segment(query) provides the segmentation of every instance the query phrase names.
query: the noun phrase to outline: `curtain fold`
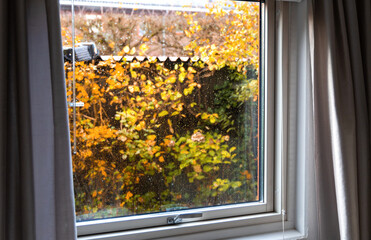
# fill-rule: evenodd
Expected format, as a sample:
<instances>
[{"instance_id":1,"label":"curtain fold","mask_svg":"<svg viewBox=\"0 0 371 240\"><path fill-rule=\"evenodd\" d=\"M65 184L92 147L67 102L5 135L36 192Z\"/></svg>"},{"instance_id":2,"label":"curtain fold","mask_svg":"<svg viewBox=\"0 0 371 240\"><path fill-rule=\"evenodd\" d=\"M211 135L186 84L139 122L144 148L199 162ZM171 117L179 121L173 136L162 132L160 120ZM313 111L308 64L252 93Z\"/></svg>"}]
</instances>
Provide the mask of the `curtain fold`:
<instances>
[{"instance_id":1,"label":"curtain fold","mask_svg":"<svg viewBox=\"0 0 371 240\"><path fill-rule=\"evenodd\" d=\"M319 239L347 239L351 240L364 239L370 239L371 191L370 179L371 165L370 119L371 115L370 81L371 57L370 47L371 41L371 9L369 0L311 0L312 13L310 17L311 41L311 55L315 151L315 185L317 208L316 231Z\"/></svg>"},{"instance_id":2,"label":"curtain fold","mask_svg":"<svg viewBox=\"0 0 371 240\"><path fill-rule=\"evenodd\" d=\"M59 2L51 0L14 0L0 2L0 129L0 230L0 239L61 240L76 239L72 173L67 111L59 17Z\"/></svg>"}]
</instances>

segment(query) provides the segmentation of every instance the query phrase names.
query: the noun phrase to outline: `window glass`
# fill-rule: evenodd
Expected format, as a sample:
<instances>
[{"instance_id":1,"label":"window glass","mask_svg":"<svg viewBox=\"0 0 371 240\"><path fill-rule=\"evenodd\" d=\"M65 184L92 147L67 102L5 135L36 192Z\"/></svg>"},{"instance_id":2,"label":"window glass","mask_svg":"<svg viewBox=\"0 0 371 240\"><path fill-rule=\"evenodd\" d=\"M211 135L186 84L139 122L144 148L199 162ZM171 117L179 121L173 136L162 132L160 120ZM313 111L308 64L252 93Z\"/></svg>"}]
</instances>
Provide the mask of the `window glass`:
<instances>
[{"instance_id":1,"label":"window glass","mask_svg":"<svg viewBox=\"0 0 371 240\"><path fill-rule=\"evenodd\" d=\"M250 2L199 0L158 1L138 0L83 1L75 0L74 19L71 10L72 1L61 1L61 20L64 49L66 81L73 155L73 172L77 221L132 215L251 202L262 200L262 161L260 152L262 114L259 107L261 92L259 77L260 49L260 2ZM75 58L75 75L73 71L73 58ZM74 51L72 47L73 37L75 41ZM74 22L74 38L72 22Z\"/></svg>"}]
</instances>

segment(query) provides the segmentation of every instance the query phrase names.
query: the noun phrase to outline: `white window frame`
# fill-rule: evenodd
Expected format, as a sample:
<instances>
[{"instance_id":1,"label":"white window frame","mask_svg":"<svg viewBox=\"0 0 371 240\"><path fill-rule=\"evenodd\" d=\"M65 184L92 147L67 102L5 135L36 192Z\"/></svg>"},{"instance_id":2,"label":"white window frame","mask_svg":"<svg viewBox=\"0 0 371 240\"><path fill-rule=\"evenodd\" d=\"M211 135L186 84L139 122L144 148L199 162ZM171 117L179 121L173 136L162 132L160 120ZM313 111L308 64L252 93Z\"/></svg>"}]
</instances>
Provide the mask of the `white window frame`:
<instances>
[{"instance_id":1,"label":"white window frame","mask_svg":"<svg viewBox=\"0 0 371 240\"><path fill-rule=\"evenodd\" d=\"M297 137L291 137L297 135L296 129L301 125L295 120L298 111L290 109L297 107L295 91L300 87L288 80L293 77L288 66L292 66L289 49L290 37L289 10L288 3L282 3L281 12L276 20L276 4L274 0L266 0L264 11L265 20L261 22L264 24L264 51L265 67L264 75L266 83L264 100L266 109L265 124L265 142L264 189L264 198L263 202L231 205L184 211L174 213L170 212L81 222L77 223L79 240L95 239L99 240L150 239L223 239L241 236L247 236L240 239L264 239L275 238L281 234L282 224L285 226L287 237L302 239L305 231L305 193L296 190L300 184L304 190L305 180L304 175L299 175L305 167L305 163L296 163L296 157L300 155L300 151L291 156L292 149L296 149L298 144L293 143ZM203 212L203 221L184 223L177 225L165 225L167 217L190 212ZM299 10L306 12L305 2L302 4ZM276 231L280 233L266 235L256 235ZM287 212L282 223L282 212L283 208ZM224 208L224 211L213 212L214 208ZM225 218L225 211L231 213ZM304 23L296 23L297 26ZM296 195L298 191L301 195Z\"/></svg>"}]
</instances>

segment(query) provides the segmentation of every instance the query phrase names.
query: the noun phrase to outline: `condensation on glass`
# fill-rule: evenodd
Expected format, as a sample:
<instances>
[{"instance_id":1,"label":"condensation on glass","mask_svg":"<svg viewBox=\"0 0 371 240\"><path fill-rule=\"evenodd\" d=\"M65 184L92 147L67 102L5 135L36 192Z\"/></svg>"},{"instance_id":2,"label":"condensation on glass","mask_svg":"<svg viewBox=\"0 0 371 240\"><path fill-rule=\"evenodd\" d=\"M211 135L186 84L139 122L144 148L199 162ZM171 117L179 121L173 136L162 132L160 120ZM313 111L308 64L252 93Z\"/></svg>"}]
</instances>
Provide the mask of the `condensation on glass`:
<instances>
[{"instance_id":1,"label":"condensation on glass","mask_svg":"<svg viewBox=\"0 0 371 240\"><path fill-rule=\"evenodd\" d=\"M260 49L260 3L203 0L159 1L133 0L90 1L74 0L75 48L75 78L72 72L73 51L71 1L61 1L61 20L64 51L67 94L71 131L71 147L76 143L76 152L73 156L73 171L77 221L231 204L258 201L262 200L262 173L260 148L262 115L259 107L261 92L259 77ZM76 102L72 98L74 86ZM75 116L75 128L72 120Z\"/></svg>"}]
</instances>

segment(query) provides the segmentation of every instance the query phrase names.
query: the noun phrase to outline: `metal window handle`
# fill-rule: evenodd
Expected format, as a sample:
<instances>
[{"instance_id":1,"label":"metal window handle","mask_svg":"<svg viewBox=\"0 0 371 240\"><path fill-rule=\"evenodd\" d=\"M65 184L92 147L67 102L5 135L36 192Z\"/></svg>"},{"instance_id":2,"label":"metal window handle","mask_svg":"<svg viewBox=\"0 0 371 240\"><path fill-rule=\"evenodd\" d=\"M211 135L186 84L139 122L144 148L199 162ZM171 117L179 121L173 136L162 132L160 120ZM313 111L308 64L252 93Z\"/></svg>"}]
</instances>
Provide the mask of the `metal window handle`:
<instances>
[{"instance_id":1,"label":"metal window handle","mask_svg":"<svg viewBox=\"0 0 371 240\"><path fill-rule=\"evenodd\" d=\"M71 107L84 107L84 102L68 102L68 106Z\"/></svg>"},{"instance_id":2,"label":"metal window handle","mask_svg":"<svg viewBox=\"0 0 371 240\"><path fill-rule=\"evenodd\" d=\"M202 213L191 213L187 214L180 214L174 217L168 217L167 220L167 224L172 225L182 223L184 219L185 220L197 218L202 218Z\"/></svg>"}]
</instances>

